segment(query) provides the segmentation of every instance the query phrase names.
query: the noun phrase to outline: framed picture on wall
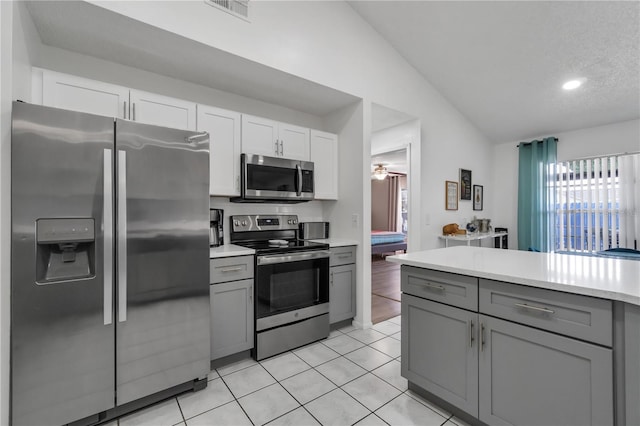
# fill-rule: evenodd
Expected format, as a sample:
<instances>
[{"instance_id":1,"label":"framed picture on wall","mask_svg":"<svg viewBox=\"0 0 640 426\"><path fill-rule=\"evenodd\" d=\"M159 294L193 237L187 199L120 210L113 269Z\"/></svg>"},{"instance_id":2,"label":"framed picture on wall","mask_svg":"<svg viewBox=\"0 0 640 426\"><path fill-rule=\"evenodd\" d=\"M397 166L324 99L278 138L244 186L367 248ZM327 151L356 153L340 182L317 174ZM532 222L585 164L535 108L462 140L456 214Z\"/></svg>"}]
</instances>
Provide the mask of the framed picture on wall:
<instances>
[{"instance_id":1,"label":"framed picture on wall","mask_svg":"<svg viewBox=\"0 0 640 426\"><path fill-rule=\"evenodd\" d=\"M460 183L460 200L472 200L472 174L471 170L459 169L459 173L460 175L459 179Z\"/></svg>"},{"instance_id":2,"label":"framed picture on wall","mask_svg":"<svg viewBox=\"0 0 640 426\"><path fill-rule=\"evenodd\" d=\"M483 210L483 186L481 185L473 185L473 210Z\"/></svg>"},{"instance_id":3,"label":"framed picture on wall","mask_svg":"<svg viewBox=\"0 0 640 426\"><path fill-rule=\"evenodd\" d=\"M453 181L446 181L445 184L446 185L445 192L445 210L458 210L458 183Z\"/></svg>"}]
</instances>

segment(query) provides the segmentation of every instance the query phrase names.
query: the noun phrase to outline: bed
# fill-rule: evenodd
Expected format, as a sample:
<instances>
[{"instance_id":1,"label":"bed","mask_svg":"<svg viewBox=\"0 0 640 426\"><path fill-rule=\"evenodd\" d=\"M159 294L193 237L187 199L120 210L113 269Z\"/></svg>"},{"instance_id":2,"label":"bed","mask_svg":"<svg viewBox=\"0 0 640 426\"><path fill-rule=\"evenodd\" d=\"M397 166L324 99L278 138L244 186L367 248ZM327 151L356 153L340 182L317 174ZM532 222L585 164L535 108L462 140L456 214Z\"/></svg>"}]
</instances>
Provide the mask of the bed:
<instances>
[{"instance_id":1,"label":"bed","mask_svg":"<svg viewBox=\"0 0 640 426\"><path fill-rule=\"evenodd\" d=\"M398 232L387 231L371 230L371 253L382 255L386 253L394 253L399 250L406 252L407 245L406 242L406 235Z\"/></svg>"}]
</instances>

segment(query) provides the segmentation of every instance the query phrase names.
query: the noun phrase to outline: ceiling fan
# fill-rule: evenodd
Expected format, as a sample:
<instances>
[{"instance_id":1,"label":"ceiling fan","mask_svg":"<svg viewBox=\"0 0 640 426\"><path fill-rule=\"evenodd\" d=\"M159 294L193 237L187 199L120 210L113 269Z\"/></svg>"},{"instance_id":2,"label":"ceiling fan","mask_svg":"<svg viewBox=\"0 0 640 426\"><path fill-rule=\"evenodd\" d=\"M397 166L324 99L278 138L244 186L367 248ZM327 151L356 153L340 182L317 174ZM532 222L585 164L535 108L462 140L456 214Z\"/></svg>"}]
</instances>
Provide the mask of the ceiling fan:
<instances>
[{"instance_id":1,"label":"ceiling fan","mask_svg":"<svg viewBox=\"0 0 640 426\"><path fill-rule=\"evenodd\" d=\"M386 167L385 168L383 164L377 164L372 174L372 179L383 180L387 177L389 173Z\"/></svg>"}]
</instances>

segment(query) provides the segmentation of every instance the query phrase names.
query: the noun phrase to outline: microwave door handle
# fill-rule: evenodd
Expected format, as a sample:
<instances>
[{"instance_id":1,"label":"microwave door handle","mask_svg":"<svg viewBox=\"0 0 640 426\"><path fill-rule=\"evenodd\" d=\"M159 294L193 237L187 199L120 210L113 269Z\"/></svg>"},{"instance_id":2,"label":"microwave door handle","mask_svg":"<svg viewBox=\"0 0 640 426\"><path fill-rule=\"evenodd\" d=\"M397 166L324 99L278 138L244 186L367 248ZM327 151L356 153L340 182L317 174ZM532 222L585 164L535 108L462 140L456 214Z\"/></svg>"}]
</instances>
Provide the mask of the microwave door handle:
<instances>
[{"instance_id":1,"label":"microwave door handle","mask_svg":"<svg viewBox=\"0 0 640 426\"><path fill-rule=\"evenodd\" d=\"M302 169L300 165L298 164L296 164L297 176L297 187L296 194L297 196L301 196L302 192Z\"/></svg>"}]
</instances>

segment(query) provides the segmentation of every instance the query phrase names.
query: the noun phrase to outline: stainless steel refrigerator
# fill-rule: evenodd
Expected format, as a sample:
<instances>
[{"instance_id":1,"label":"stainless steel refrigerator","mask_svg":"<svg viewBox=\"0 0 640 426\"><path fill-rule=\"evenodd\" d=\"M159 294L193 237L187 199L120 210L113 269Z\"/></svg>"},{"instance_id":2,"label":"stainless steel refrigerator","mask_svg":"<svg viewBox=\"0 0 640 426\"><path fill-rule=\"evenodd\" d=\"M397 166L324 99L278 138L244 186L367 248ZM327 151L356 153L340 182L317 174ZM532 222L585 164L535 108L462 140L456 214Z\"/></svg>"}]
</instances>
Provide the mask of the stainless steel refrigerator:
<instances>
[{"instance_id":1,"label":"stainless steel refrigerator","mask_svg":"<svg viewBox=\"0 0 640 426\"><path fill-rule=\"evenodd\" d=\"M29 104L14 101L12 137L11 346L11 416L13 425L59 425L82 419L85 424L108 418L183 390L204 387L209 369L209 183L208 135Z\"/></svg>"}]
</instances>

